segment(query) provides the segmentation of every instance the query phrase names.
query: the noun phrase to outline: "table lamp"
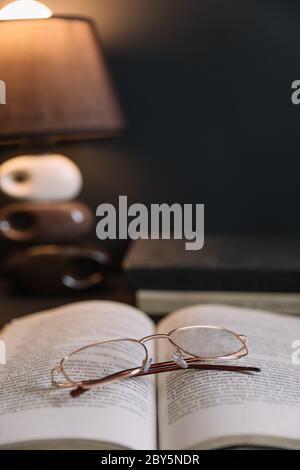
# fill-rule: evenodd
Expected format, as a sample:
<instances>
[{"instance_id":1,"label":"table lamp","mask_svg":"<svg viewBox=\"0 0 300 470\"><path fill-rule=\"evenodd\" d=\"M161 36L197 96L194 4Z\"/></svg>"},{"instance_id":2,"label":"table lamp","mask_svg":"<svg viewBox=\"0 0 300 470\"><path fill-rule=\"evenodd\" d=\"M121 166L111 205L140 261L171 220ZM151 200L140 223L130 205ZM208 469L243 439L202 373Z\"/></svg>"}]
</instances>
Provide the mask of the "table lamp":
<instances>
[{"instance_id":1,"label":"table lamp","mask_svg":"<svg viewBox=\"0 0 300 470\"><path fill-rule=\"evenodd\" d=\"M25 145L33 150L34 155L22 155L7 161L0 166L0 187L8 196L26 202L21 211L26 220L33 220L37 223L37 214L41 225L49 215L71 220L72 224L81 223L79 233L91 224L89 220L82 220L83 214L89 215L86 209L79 211L75 202L65 206L79 194L82 184L82 174L73 162L65 156L46 154L52 142L84 140L117 136L124 127L124 122L106 64L102 48L93 22L87 18L73 17L53 16L51 10L39 2L32 0L17 0L3 7L0 11L0 83L2 87L2 103L0 107L0 145ZM6 216L1 217L0 224L2 236L9 238L13 232L21 240L26 231L26 237L36 232L37 227L16 232L16 228L11 226L12 219L19 220L19 206L5 208ZM59 241L59 234L54 226L53 240ZM33 204L45 204L35 210ZM7 213L14 213L14 217L7 217ZM42 148L42 154L36 154Z\"/></svg>"}]
</instances>

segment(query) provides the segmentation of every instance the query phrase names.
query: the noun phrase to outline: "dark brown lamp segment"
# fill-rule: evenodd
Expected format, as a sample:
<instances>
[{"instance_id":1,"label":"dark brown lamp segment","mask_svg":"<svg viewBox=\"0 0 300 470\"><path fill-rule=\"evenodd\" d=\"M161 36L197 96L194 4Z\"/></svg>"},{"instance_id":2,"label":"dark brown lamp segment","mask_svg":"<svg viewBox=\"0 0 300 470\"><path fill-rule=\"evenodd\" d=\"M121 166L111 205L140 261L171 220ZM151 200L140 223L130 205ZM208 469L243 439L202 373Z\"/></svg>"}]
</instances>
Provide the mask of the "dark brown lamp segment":
<instances>
[{"instance_id":1,"label":"dark brown lamp segment","mask_svg":"<svg viewBox=\"0 0 300 470\"><path fill-rule=\"evenodd\" d=\"M71 241L79 239L91 232L94 224L94 217L92 212L89 207L80 202L73 202L69 203L38 203L40 204L28 203L10 204L0 210L0 234L8 240L20 242L59 243Z\"/></svg>"},{"instance_id":2,"label":"dark brown lamp segment","mask_svg":"<svg viewBox=\"0 0 300 470\"><path fill-rule=\"evenodd\" d=\"M82 291L96 286L102 284L106 270L108 267L111 259L108 253L98 248L97 249L71 246L67 247L51 245L46 245L27 249L10 257L6 263L5 270L9 278L19 287L30 291L49 294L50 293L59 293L69 291Z\"/></svg>"}]
</instances>

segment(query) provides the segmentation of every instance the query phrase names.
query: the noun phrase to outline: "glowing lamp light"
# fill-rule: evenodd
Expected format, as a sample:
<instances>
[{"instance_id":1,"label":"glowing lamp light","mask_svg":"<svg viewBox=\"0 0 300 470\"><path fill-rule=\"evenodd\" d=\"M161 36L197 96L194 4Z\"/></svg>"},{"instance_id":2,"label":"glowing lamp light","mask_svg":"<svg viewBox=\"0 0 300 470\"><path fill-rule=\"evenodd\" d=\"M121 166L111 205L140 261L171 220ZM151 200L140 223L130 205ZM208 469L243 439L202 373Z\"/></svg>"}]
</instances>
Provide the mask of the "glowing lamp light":
<instances>
[{"instance_id":1,"label":"glowing lamp light","mask_svg":"<svg viewBox=\"0 0 300 470\"><path fill-rule=\"evenodd\" d=\"M3 7L0 11L0 20L7 20L30 19L39 19L50 18L53 14L51 10L40 2L33 0L17 0Z\"/></svg>"}]
</instances>

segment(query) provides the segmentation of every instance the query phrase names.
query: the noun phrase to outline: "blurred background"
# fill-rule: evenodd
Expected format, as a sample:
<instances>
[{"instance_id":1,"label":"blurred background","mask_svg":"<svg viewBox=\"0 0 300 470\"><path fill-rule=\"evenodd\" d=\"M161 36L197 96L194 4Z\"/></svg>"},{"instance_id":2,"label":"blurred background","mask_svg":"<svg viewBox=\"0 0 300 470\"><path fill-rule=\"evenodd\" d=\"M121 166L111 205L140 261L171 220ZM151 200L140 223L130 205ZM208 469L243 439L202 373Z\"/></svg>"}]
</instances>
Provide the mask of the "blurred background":
<instances>
[{"instance_id":1,"label":"blurred background","mask_svg":"<svg viewBox=\"0 0 300 470\"><path fill-rule=\"evenodd\" d=\"M103 202L116 202L119 195L128 195L129 202L159 202L206 203L206 231L215 232L286 234L297 234L300 228L299 217L300 207L299 186L300 108L291 103L291 82L300 78L300 3L294 0L127 0L45 0L46 4L57 14L82 15L91 17L96 21L109 65L129 128L121 138L105 141L58 144L54 150L66 154L76 162L84 174L84 190L81 198L94 208ZM22 147L0 148L1 161L22 153ZM0 7L9 2L0 1ZM1 204L6 201L1 194Z\"/></svg>"}]
</instances>

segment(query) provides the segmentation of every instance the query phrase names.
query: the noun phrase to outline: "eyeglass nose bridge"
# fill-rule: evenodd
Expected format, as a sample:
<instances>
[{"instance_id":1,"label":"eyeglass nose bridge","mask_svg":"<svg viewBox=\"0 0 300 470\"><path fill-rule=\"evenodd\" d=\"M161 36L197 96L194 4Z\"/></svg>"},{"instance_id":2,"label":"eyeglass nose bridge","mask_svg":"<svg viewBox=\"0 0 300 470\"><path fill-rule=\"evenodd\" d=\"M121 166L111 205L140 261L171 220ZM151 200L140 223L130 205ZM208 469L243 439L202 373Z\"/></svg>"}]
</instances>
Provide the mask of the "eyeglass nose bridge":
<instances>
[{"instance_id":1,"label":"eyeglass nose bridge","mask_svg":"<svg viewBox=\"0 0 300 470\"><path fill-rule=\"evenodd\" d=\"M167 339L171 344L171 345L175 347L177 352L183 352L183 351L172 339L170 333L166 334L156 334L145 337L141 340L141 342L144 346L147 342L159 339Z\"/></svg>"},{"instance_id":2,"label":"eyeglass nose bridge","mask_svg":"<svg viewBox=\"0 0 300 470\"><path fill-rule=\"evenodd\" d=\"M181 349L171 338L170 332L169 334L157 334L146 337L141 340L142 344L146 343L148 341L159 339L167 339L172 346L173 346L175 350L171 353L170 357L173 362L183 369L187 369L189 366L187 362L185 361L184 356L185 351ZM144 371L147 372L151 366L152 358L149 358L149 359L144 368Z\"/></svg>"},{"instance_id":3,"label":"eyeglass nose bridge","mask_svg":"<svg viewBox=\"0 0 300 470\"><path fill-rule=\"evenodd\" d=\"M141 343L143 344L150 341L158 339L166 339L170 340L170 335L168 334L154 334L145 337L141 339Z\"/></svg>"},{"instance_id":4,"label":"eyeglass nose bridge","mask_svg":"<svg viewBox=\"0 0 300 470\"><path fill-rule=\"evenodd\" d=\"M185 353L184 352L171 338L171 337L170 333L166 334L156 334L145 337L141 340L141 342L145 347L145 343L158 339L167 339L171 345L175 348L175 350L171 355L173 361L176 362L177 362L173 357L173 355L178 355L179 358L181 358L181 355ZM183 360L183 355L182 358ZM147 364L146 367L147 369Z\"/></svg>"}]
</instances>

